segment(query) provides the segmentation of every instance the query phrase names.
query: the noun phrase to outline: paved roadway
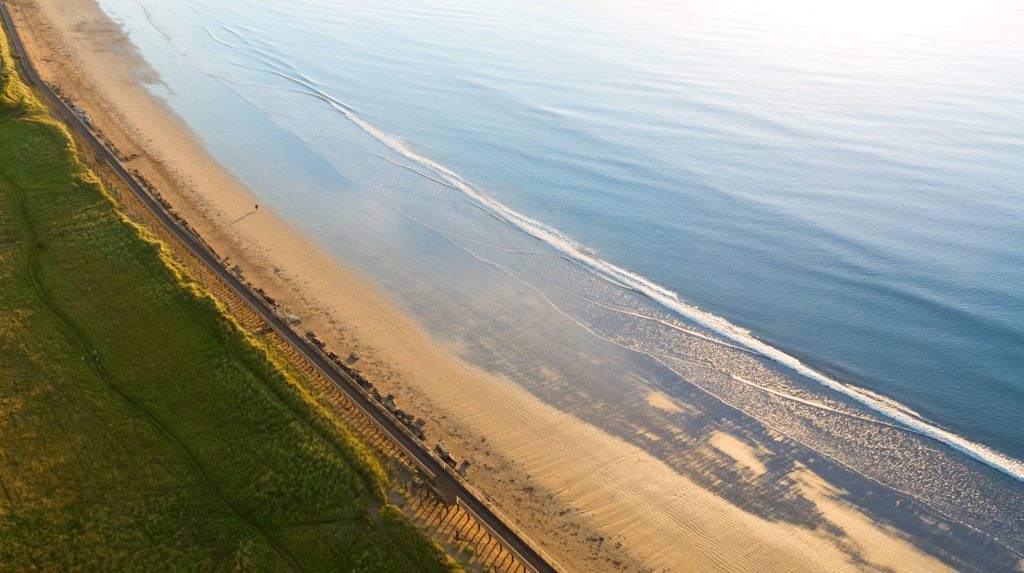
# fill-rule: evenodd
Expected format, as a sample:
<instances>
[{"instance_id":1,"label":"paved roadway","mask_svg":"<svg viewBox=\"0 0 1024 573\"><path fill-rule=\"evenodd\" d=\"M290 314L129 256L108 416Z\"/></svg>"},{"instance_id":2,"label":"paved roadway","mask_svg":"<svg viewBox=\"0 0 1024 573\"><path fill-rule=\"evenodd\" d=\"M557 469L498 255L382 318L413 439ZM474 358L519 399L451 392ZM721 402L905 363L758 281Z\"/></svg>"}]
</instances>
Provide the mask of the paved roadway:
<instances>
[{"instance_id":1,"label":"paved roadway","mask_svg":"<svg viewBox=\"0 0 1024 573\"><path fill-rule=\"evenodd\" d=\"M0 0L0 12L17 65L24 79L42 93L66 124L102 158L168 230L195 256L200 260L257 313L268 325L339 389L401 449L418 467L423 477L447 499L454 500L471 514L523 564L537 573L556 572L555 568L502 519L475 495L463 481L454 475L444 463L430 453L424 444L406 432L399 422L381 409L361 390L353 379L333 365L328 358L296 332L280 317L272 311L268 304L225 268L200 240L178 225L174 218L151 196L139 184L84 123L38 74L29 61L5 2Z\"/></svg>"}]
</instances>

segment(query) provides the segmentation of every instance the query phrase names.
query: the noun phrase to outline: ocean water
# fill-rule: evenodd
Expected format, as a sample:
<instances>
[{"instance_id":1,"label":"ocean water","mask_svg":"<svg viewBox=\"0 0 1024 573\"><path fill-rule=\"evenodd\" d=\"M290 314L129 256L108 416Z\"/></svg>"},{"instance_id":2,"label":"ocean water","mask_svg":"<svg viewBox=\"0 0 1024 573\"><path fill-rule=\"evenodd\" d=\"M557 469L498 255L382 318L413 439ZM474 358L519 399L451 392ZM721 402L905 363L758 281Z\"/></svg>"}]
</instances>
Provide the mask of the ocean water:
<instances>
[{"instance_id":1,"label":"ocean water","mask_svg":"<svg viewBox=\"0 0 1024 573\"><path fill-rule=\"evenodd\" d=\"M1003 542L1023 551L1024 405L1024 4L998 1L637 1L316 0L270 3L253 0L101 0L164 80L153 88L199 133L214 154L262 198L345 263L361 270L437 336L466 348L465 358L507 375L547 401L615 430L616 416L588 414L583 405L643 386L686 400L713 400L861 474L949 515L966 513L964 527L997 531ZM650 445L656 455L683 466L683 454Z\"/></svg>"}]
</instances>

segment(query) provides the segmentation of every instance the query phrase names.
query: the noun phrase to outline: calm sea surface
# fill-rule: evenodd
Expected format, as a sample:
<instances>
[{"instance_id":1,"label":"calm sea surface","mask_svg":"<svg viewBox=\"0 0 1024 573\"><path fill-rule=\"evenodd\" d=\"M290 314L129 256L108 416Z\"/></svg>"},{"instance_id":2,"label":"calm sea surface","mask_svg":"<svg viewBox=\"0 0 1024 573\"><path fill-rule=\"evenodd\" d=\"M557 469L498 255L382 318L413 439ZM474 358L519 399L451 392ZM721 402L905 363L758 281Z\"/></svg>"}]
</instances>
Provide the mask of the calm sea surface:
<instances>
[{"instance_id":1,"label":"calm sea surface","mask_svg":"<svg viewBox=\"0 0 1024 573\"><path fill-rule=\"evenodd\" d=\"M690 349L676 325L758 353L806 375L801 393L828 392L821 400L845 400L872 416L911 428L1020 478L1024 439L1024 3L994 1L728 1L348 0L102 0L103 7L124 26L165 83L153 86L195 128L214 152L266 201L348 264L361 269L432 330L449 340L482 340L469 358L528 380L543 359L545 321L571 319L579 328L679 373ZM738 359L704 355L709 364L739 364ZM723 365L733 380L750 381Z\"/></svg>"}]
</instances>

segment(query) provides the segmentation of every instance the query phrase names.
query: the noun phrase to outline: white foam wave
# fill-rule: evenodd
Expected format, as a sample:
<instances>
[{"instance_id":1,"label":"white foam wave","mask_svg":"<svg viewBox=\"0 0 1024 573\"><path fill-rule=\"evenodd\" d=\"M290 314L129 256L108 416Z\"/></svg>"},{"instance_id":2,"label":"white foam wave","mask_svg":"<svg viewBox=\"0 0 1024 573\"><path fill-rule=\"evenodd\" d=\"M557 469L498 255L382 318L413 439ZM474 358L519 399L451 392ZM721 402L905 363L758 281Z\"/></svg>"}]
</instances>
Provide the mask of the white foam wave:
<instances>
[{"instance_id":1,"label":"white foam wave","mask_svg":"<svg viewBox=\"0 0 1024 573\"><path fill-rule=\"evenodd\" d=\"M348 105L318 88L310 82L275 70L276 75L300 85L311 91L313 96L323 100L366 133L396 153L432 172L475 202L522 231L544 242L567 257L647 297L675 313L707 328L752 351L789 368L829 389L836 391L924 436L945 444L1024 483L1024 462L1013 458L939 427L913 414L909 408L892 400L832 379L802 363L799 359L759 340L746 329L733 324L726 319L686 303L674 292L648 279L600 258L591 250L580 245L559 231L512 209L480 192L449 168L412 150L398 137L382 130L362 118Z\"/></svg>"},{"instance_id":2,"label":"white foam wave","mask_svg":"<svg viewBox=\"0 0 1024 573\"><path fill-rule=\"evenodd\" d=\"M224 46L234 48L235 46L229 42L219 37L208 27L204 26L205 29L210 37L216 42Z\"/></svg>"}]
</instances>

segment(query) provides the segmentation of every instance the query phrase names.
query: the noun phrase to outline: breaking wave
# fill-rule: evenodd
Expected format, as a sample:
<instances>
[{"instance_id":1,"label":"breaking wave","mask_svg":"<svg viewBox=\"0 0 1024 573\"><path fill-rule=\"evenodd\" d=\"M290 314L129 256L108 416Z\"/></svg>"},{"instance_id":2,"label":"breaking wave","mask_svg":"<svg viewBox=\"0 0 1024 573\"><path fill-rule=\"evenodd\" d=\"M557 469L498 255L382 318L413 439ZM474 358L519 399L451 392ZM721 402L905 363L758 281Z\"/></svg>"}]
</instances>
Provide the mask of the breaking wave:
<instances>
[{"instance_id":1,"label":"breaking wave","mask_svg":"<svg viewBox=\"0 0 1024 573\"><path fill-rule=\"evenodd\" d=\"M593 251L579 244L558 230L512 209L479 191L451 169L410 149L399 137L384 131L362 118L352 107L317 87L313 81L299 74L285 73L264 58L259 61L271 67L260 71L273 74L302 88L307 94L323 101L357 127L388 148L431 174L414 171L435 182L458 191L502 221L539 240L571 260L615 284L642 294L663 307L720 335L750 352L764 357L849 398L918 434L942 443L1024 483L1024 462L967 439L927 421L905 406L887 397L837 381L806 365L798 359L758 339L747 330L723 318L687 303L676 293L646 278L598 257Z\"/></svg>"}]
</instances>

